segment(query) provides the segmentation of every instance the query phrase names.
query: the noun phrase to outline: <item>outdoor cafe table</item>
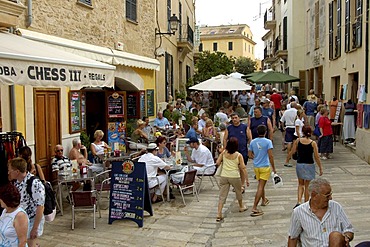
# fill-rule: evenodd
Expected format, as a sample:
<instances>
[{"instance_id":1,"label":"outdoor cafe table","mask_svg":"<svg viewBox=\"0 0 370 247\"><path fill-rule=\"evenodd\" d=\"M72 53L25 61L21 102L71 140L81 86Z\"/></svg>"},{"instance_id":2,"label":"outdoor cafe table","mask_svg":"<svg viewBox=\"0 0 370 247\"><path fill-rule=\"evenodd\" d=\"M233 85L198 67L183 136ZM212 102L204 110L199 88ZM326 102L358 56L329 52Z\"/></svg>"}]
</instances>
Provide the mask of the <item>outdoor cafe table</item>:
<instances>
[{"instance_id":1,"label":"outdoor cafe table","mask_svg":"<svg viewBox=\"0 0 370 247\"><path fill-rule=\"evenodd\" d=\"M79 169L77 173L70 173L67 175L58 175L58 180L59 208L62 216L63 214L63 210L62 197L63 199L62 192L62 185L65 184L68 188L68 183L79 182L87 180L90 180L92 184L91 185L92 188L94 188L94 178L92 174L93 173L83 174L81 175L79 171Z\"/></svg>"}]
</instances>

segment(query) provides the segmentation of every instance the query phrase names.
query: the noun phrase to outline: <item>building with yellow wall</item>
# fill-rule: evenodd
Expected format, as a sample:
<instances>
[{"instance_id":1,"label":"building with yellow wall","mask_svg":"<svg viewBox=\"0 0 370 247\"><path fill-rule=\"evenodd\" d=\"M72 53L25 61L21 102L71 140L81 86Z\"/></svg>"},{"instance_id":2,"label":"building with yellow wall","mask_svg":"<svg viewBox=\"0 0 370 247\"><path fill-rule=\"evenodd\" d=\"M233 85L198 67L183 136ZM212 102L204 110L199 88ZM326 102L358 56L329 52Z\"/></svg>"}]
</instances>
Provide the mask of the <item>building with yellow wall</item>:
<instances>
[{"instance_id":1,"label":"building with yellow wall","mask_svg":"<svg viewBox=\"0 0 370 247\"><path fill-rule=\"evenodd\" d=\"M253 35L248 25L242 24L232 25L210 26L200 26L200 44L198 48L198 52L207 51L215 52L217 51L225 53L229 57L248 57L255 61L255 48L256 42L253 41Z\"/></svg>"},{"instance_id":2,"label":"building with yellow wall","mask_svg":"<svg viewBox=\"0 0 370 247\"><path fill-rule=\"evenodd\" d=\"M153 118L156 114L157 90L164 88L156 85L157 75L160 71L160 62L155 58L156 38L155 32L156 20L156 8L154 0L133 1L104 0L100 1L92 0L60 1L32 0L11 1L7 0L0 0L0 27L3 27L1 37L8 36L15 40L21 36L20 42L29 42L33 45L47 46L57 50L50 57L55 56L59 50L65 55L77 56L81 57L81 66L96 70L95 66L109 69L105 70L110 75L110 69L114 69L114 76L105 84L93 83L91 88L81 87L71 84L73 76L64 79L67 86L55 85L47 80L59 80L63 77L52 73L53 77L46 70L38 76L46 83L39 86L30 81L23 80L22 85L8 86L19 82L12 82L6 79L6 73L0 73L1 95L2 132L16 130L23 133L29 146L33 149L34 156L33 160L43 166L47 174L50 172L50 159L54 154L54 146L58 143L63 144L66 156L71 148L71 140L80 135L80 130L101 129L105 132L107 137L108 112L114 110L108 109L107 96L115 90L125 95L131 94L134 98L123 98L124 118L130 118L129 114L135 114L136 119L146 114ZM82 97L86 97L86 105L82 106L86 112L79 112L79 128L73 129L71 97L73 88ZM96 82L101 79L105 80L105 74L91 73L86 78ZM2 68L12 68L11 60L1 59L0 64ZM43 58L30 60L30 63L47 60L50 64L51 60L47 55ZM0 45L0 53L7 52L6 47ZM87 57L91 62L86 61L89 65L83 63ZM126 103L130 103L133 106L129 109ZM12 53L18 44L14 43ZM113 88L104 88L108 85Z\"/></svg>"}]
</instances>

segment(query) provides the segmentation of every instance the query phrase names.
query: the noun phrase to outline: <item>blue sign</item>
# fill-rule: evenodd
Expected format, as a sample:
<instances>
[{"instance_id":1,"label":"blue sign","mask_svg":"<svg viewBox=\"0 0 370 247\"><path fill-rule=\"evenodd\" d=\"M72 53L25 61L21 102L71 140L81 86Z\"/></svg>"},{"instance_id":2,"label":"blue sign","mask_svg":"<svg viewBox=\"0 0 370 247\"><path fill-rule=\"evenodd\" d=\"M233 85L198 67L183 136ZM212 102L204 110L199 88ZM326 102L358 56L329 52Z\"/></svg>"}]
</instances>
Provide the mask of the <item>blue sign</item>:
<instances>
[{"instance_id":1,"label":"blue sign","mask_svg":"<svg viewBox=\"0 0 370 247\"><path fill-rule=\"evenodd\" d=\"M122 220L124 219L131 220L137 223L139 227L143 226L144 209L152 216L153 214L151 202L149 194L149 190L146 171L146 165L142 162L133 162L132 160L116 161L112 163L111 186L110 195L109 218L109 225L115 220Z\"/></svg>"}]
</instances>

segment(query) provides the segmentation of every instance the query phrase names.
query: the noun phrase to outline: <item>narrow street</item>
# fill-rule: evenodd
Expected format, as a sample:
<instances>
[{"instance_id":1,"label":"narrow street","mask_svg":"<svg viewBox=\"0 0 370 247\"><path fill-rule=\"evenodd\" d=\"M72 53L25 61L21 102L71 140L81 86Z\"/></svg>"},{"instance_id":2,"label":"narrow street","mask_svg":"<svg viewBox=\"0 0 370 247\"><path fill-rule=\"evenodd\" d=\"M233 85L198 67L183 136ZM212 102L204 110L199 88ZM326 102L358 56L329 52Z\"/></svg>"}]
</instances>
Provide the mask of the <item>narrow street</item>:
<instances>
[{"instance_id":1,"label":"narrow street","mask_svg":"<svg viewBox=\"0 0 370 247\"><path fill-rule=\"evenodd\" d=\"M230 191L229 197L224 208L224 222L216 223L216 216L218 197L218 186L213 187L208 179L203 182L198 203L193 195L186 195L187 207L183 206L180 194L175 190L176 199L169 202L153 204L154 216L145 216L143 228L138 228L136 224L130 221L115 221L112 225L108 225L108 210L102 210L102 218L97 218L97 228L93 230L92 213L77 213L75 230L71 230L71 219L70 208L65 204L65 215L56 217L55 221L50 224L45 224L44 234L41 239L41 247L54 246L170 246L247 246L253 247L272 246L286 246L287 240L287 235L292 209L296 202L297 181L294 168L284 167L285 154L281 151L280 133L276 132L275 137L276 146L274 152L277 172L283 177L284 187L274 189L270 180L267 185L266 196L270 199L270 204L262 209L265 214L260 217L251 217L250 212L253 201L257 183L253 178L252 164L248 163L248 176L251 184L244 195L244 200L249 207L248 211L239 214L234 193ZM322 161L324 168L324 175L331 183L333 191L333 199L341 203L355 228L355 236L352 246L362 241L370 239L370 204L370 166L345 147L337 143L334 147L334 158Z\"/></svg>"}]
</instances>

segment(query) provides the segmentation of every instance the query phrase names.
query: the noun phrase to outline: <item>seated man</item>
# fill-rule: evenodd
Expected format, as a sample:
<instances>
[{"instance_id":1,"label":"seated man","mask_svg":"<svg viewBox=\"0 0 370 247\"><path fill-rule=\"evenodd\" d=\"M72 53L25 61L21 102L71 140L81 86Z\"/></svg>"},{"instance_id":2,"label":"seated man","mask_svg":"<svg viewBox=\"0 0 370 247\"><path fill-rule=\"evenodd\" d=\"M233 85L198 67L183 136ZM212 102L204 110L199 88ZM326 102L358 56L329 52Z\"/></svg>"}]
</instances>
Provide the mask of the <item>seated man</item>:
<instances>
[{"instance_id":1,"label":"seated man","mask_svg":"<svg viewBox=\"0 0 370 247\"><path fill-rule=\"evenodd\" d=\"M340 204L332 200L332 192L330 184L326 179L318 178L311 181L308 188L311 197L309 201L297 207L293 210L291 221L291 225L289 230L288 247L296 247L299 238L303 247L316 246L324 247L331 246L349 246L349 242L353 240L354 237L353 228L348 218Z\"/></svg>"},{"instance_id":2,"label":"seated man","mask_svg":"<svg viewBox=\"0 0 370 247\"><path fill-rule=\"evenodd\" d=\"M193 150L191 156L189 154L188 149L185 145L184 150L188 161L193 163L192 166L197 170L197 174L204 174L202 173L209 175L209 174L213 174L215 170L215 167L214 160L210 151L207 147L201 144L197 138L195 138L191 137L186 143L190 145L190 146ZM210 167L212 168L207 168Z\"/></svg>"},{"instance_id":3,"label":"seated man","mask_svg":"<svg viewBox=\"0 0 370 247\"><path fill-rule=\"evenodd\" d=\"M163 113L159 112L157 113L157 117L154 121L154 127L161 130L164 130L166 127L167 125L169 128L170 123L169 123L168 119L163 116Z\"/></svg>"},{"instance_id":4,"label":"seated man","mask_svg":"<svg viewBox=\"0 0 370 247\"><path fill-rule=\"evenodd\" d=\"M166 174L162 174L158 175L158 169L165 169L167 170L171 168L162 160L162 159L157 156L158 148L158 146L154 143L150 143L147 148L147 153L141 156L138 162L145 162L146 164L146 168L148 179L148 185L150 189L153 188L158 185L158 180L159 182L159 188L156 189L154 195L153 193L152 202L154 203L162 200L164 200L157 197L161 195L161 191L164 192L167 184Z\"/></svg>"},{"instance_id":5,"label":"seated man","mask_svg":"<svg viewBox=\"0 0 370 247\"><path fill-rule=\"evenodd\" d=\"M52 164L51 162L52 168L52 179L55 180L58 178L58 173L64 171L72 169L72 165L71 160L67 157L63 155L63 149L62 145L58 144L59 145L56 145L54 150L55 152L55 156L52 160ZM78 182L74 183L73 184L72 191L74 191L80 188L81 184Z\"/></svg>"},{"instance_id":6,"label":"seated man","mask_svg":"<svg viewBox=\"0 0 370 247\"><path fill-rule=\"evenodd\" d=\"M87 160L87 151L86 147L81 144L81 140L76 138L72 140L72 144L73 146L71 150L70 149L69 158L71 160L77 160L78 164L81 165L88 165L92 171L92 172L99 173L104 171L103 165L98 163L94 164L91 164L90 161ZM82 155L81 150L84 150Z\"/></svg>"}]
</instances>

